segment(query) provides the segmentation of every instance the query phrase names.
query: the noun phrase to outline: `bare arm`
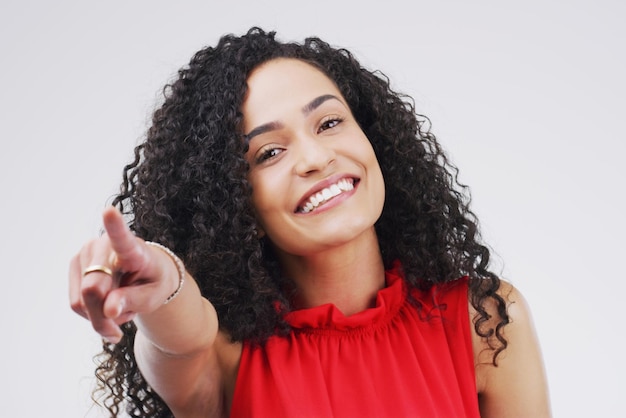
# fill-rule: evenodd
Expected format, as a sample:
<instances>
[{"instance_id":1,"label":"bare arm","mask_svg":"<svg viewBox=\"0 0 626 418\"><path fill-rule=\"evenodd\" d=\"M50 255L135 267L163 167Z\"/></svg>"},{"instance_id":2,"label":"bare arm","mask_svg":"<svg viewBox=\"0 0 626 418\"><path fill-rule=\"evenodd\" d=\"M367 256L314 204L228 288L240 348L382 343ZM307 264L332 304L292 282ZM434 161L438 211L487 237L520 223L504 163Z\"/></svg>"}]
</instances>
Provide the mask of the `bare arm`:
<instances>
[{"instance_id":1,"label":"bare arm","mask_svg":"<svg viewBox=\"0 0 626 418\"><path fill-rule=\"evenodd\" d=\"M119 325L133 319L138 329L135 341L135 356L143 375L178 417L213 416L223 415L223 368L218 358L226 339L218 337L218 318L212 305L202 296L193 278L186 274L186 281L177 297L167 304L163 303L178 286L179 272L172 258L163 250L147 244L133 235L116 209L108 208L103 215L106 235L87 244L72 261L70 269L70 299L73 310L90 320L95 330L111 342L118 342L122 336ZM94 265L107 266L114 272L112 276L101 271L83 275L84 268Z\"/></svg>"},{"instance_id":2,"label":"bare arm","mask_svg":"<svg viewBox=\"0 0 626 418\"><path fill-rule=\"evenodd\" d=\"M216 344L218 318L212 305L201 296L195 281L189 277L183 289L177 298L153 312L137 315L135 320L138 330L135 339L135 354L138 365L144 377L164 400L177 417L209 417L222 415L223 403L222 383L223 371L220 366Z\"/></svg>"},{"instance_id":3,"label":"bare arm","mask_svg":"<svg viewBox=\"0 0 626 418\"><path fill-rule=\"evenodd\" d=\"M492 365L493 351L489 349L486 341L474 332L474 347L477 385L479 396L481 416L485 418L542 418L551 416L546 378L541 353L528 306L521 293L504 281L499 292L508 303L508 312L512 322L504 327L503 333L509 345L497 358L497 367ZM492 307L487 306L488 312L495 312Z\"/></svg>"}]
</instances>

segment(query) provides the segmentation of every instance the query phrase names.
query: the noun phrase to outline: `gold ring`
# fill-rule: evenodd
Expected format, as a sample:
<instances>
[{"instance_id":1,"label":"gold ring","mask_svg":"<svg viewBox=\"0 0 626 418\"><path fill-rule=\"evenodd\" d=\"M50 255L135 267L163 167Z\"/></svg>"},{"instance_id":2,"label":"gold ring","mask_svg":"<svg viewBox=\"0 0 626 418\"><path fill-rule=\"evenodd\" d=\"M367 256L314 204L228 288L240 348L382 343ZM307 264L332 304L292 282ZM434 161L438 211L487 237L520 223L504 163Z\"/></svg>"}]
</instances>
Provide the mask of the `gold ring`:
<instances>
[{"instance_id":1,"label":"gold ring","mask_svg":"<svg viewBox=\"0 0 626 418\"><path fill-rule=\"evenodd\" d=\"M101 272L111 276L114 274L110 268L103 265L92 265L88 267L83 271L83 276L93 272Z\"/></svg>"}]
</instances>

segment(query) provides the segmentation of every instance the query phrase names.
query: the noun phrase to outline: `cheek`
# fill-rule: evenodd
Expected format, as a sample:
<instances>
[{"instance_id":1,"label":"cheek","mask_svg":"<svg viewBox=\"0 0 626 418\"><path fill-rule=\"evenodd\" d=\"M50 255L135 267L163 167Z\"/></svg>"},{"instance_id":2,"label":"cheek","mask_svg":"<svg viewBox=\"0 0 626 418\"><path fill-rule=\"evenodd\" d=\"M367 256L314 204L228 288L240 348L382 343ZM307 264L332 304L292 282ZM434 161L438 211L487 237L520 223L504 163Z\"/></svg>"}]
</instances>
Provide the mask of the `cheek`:
<instances>
[{"instance_id":1,"label":"cheek","mask_svg":"<svg viewBox=\"0 0 626 418\"><path fill-rule=\"evenodd\" d=\"M378 217L382 212L386 195L384 179L380 170L380 169L371 172L372 190L373 195L372 199L374 203L375 210L379 211L378 212Z\"/></svg>"},{"instance_id":2,"label":"cheek","mask_svg":"<svg viewBox=\"0 0 626 418\"><path fill-rule=\"evenodd\" d=\"M275 217L286 205L285 197L287 193L284 190L285 185L278 181L278 174L272 175L270 172L248 178L252 187L252 204L259 224L267 229L268 225L271 221L272 217Z\"/></svg>"},{"instance_id":3,"label":"cheek","mask_svg":"<svg viewBox=\"0 0 626 418\"><path fill-rule=\"evenodd\" d=\"M373 184L373 191L378 200L379 200L381 213L382 211L382 207L384 204L386 192L385 191L385 183L381 168L379 163L372 149L368 166L368 174Z\"/></svg>"}]
</instances>

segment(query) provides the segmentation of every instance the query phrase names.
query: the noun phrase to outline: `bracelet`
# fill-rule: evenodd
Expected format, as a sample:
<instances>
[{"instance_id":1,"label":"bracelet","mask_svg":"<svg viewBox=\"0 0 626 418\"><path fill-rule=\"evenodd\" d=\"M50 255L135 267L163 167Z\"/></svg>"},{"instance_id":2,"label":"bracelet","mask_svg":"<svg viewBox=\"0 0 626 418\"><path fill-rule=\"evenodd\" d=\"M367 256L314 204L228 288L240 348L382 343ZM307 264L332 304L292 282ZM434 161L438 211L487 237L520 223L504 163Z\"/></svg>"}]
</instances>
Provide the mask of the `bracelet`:
<instances>
[{"instance_id":1,"label":"bracelet","mask_svg":"<svg viewBox=\"0 0 626 418\"><path fill-rule=\"evenodd\" d=\"M179 275L179 280L177 289L164 301L164 304L167 304L177 297L183 287L185 280L185 268L183 263L179 257L173 252L168 248L161 244L155 242L147 241L145 243L148 245L156 247L160 249L169 255L174 262L177 267Z\"/></svg>"}]
</instances>

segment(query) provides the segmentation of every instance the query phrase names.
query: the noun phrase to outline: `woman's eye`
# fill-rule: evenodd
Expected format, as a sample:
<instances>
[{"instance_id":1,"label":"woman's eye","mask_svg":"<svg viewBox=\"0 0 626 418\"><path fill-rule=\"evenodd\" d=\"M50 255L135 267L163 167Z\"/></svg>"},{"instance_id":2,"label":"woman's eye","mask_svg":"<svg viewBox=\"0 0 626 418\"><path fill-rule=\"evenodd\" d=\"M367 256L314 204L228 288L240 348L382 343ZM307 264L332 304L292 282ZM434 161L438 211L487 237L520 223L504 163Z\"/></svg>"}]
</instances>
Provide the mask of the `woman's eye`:
<instances>
[{"instance_id":1,"label":"woman's eye","mask_svg":"<svg viewBox=\"0 0 626 418\"><path fill-rule=\"evenodd\" d=\"M271 159L275 157L280 154L283 150L280 148L267 148L260 153L256 159L256 163L261 163Z\"/></svg>"},{"instance_id":2,"label":"woman's eye","mask_svg":"<svg viewBox=\"0 0 626 418\"><path fill-rule=\"evenodd\" d=\"M320 133L326 130L331 129L335 127L340 124L343 120L340 118L330 118L328 119L323 121L318 129L318 133Z\"/></svg>"}]
</instances>

